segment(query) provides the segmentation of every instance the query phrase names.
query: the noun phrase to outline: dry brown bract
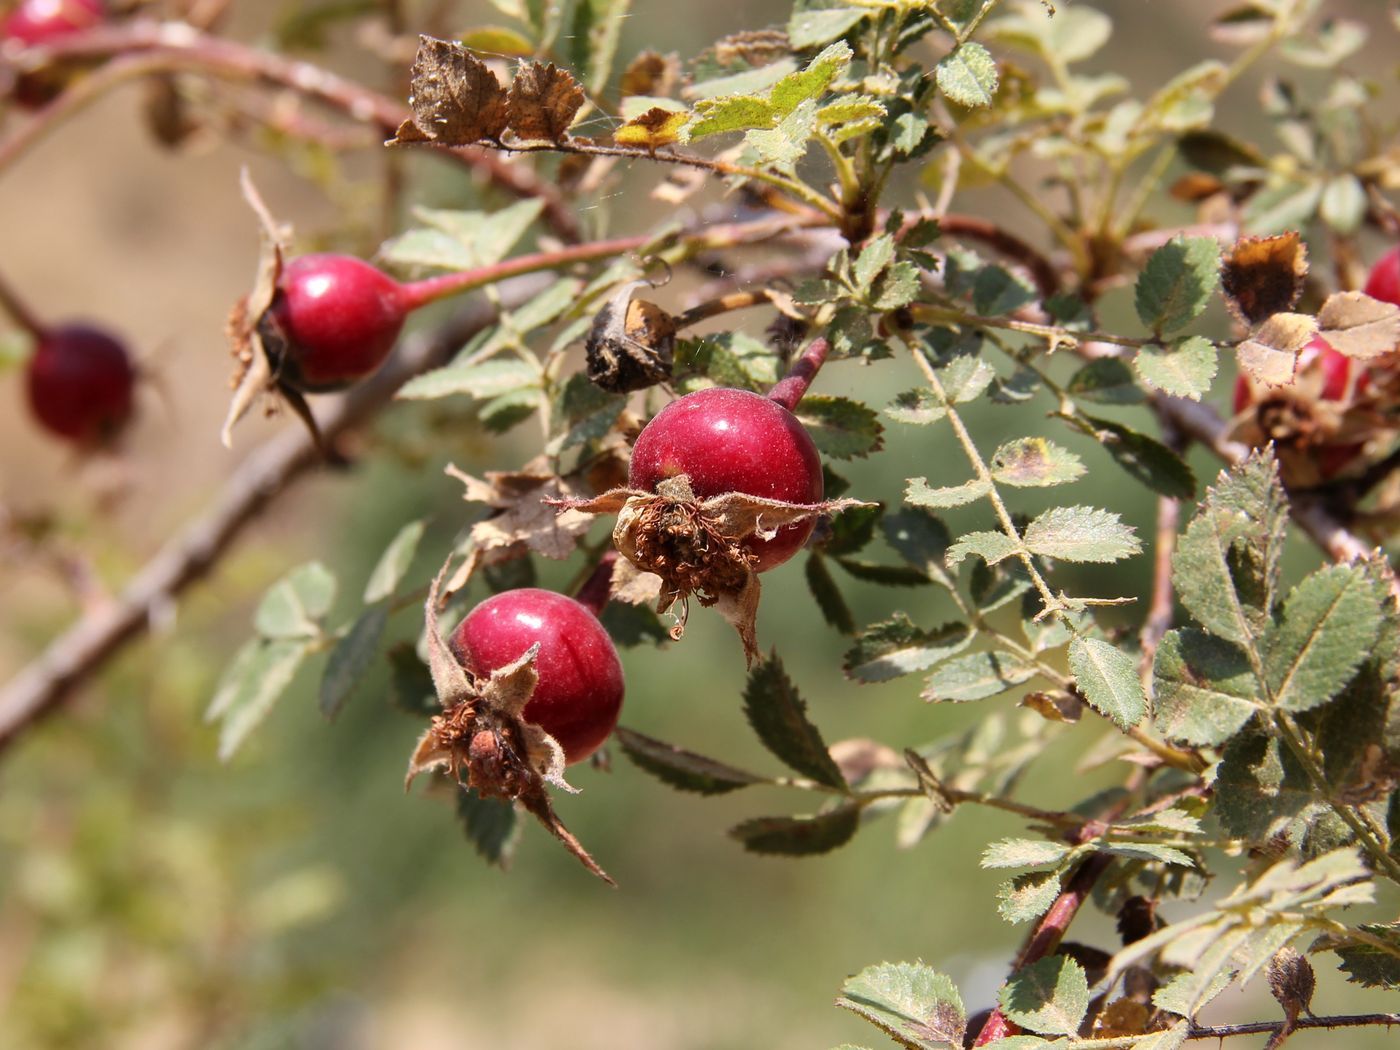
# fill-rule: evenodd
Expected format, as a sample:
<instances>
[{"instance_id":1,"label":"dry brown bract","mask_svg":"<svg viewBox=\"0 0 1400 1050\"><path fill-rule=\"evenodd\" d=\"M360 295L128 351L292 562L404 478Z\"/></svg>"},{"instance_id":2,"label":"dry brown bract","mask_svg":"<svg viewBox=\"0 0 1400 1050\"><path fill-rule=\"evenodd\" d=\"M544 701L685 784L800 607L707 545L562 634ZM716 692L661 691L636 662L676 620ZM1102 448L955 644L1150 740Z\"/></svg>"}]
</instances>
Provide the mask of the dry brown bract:
<instances>
[{"instance_id":1,"label":"dry brown bract","mask_svg":"<svg viewBox=\"0 0 1400 1050\"><path fill-rule=\"evenodd\" d=\"M604 872L554 812L547 786L552 785L573 793L577 791L564 780L564 754L556 740L522 714L538 682L534 664L539 648L538 643L510 665L498 669L484 680L473 676L458 662L442 639L436 615L448 568L445 564L432 583L425 606L426 635L430 670L438 699L444 709L420 738L411 757L405 780L406 789L420 773L441 769L484 798L513 800L529 812L593 873L611 884L613 880Z\"/></svg>"},{"instance_id":2,"label":"dry brown bract","mask_svg":"<svg viewBox=\"0 0 1400 1050\"><path fill-rule=\"evenodd\" d=\"M619 514L612 538L619 552L644 573L653 573L662 581L656 610L661 614L679 605L671 636L678 640L684 633L690 596L696 596L702 605L715 608L739 632L748 665L759 656L755 623L761 587L752 556L743 544L749 537L770 538L782 527L868 503L847 499L810 504L794 504L732 492L702 500L696 497L685 474L659 483L656 493L618 487L592 499L559 499L546 501L564 513Z\"/></svg>"}]
</instances>

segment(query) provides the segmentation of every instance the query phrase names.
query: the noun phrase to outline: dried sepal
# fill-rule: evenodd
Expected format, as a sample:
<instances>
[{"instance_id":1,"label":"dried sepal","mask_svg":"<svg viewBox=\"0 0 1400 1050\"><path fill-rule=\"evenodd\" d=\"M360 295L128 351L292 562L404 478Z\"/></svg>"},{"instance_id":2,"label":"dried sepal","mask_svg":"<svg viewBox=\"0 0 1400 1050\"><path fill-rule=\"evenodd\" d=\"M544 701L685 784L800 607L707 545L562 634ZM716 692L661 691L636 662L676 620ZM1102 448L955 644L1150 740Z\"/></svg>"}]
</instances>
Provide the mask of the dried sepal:
<instances>
[{"instance_id":1,"label":"dried sepal","mask_svg":"<svg viewBox=\"0 0 1400 1050\"><path fill-rule=\"evenodd\" d=\"M449 561L435 576L425 603L425 627L430 671L442 710L419 739L410 758L405 783L406 790L417 776L430 771L444 771L482 798L517 801L569 849L591 872L609 883L613 882L555 814L547 788L551 785L570 792L577 791L564 779L565 756L557 740L522 715L539 681L535 666L540 647L537 642L516 660L483 678L474 676L456 660L438 628L438 609L444 598L444 581L448 579Z\"/></svg>"},{"instance_id":2,"label":"dried sepal","mask_svg":"<svg viewBox=\"0 0 1400 1050\"><path fill-rule=\"evenodd\" d=\"M550 63L532 62L521 67L516 73L509 92L509 129L521 140L561 144L567 137L568 130L585 100L584 92L572 75Z\"/></svg>"},{"instance_id":3,"label":"dried sepal","mask_svg":"<svg viewBox=\"0 0 1400 1050\"><path fill-rule=\"evenodd\" d=\"M400 144L427 141L449 146L467 145L483 140L497 140L505 129L509 114L507 94L492 71L461 44L422 35L410 72L411 91L409 102L414 118L401 125L391 143Z\"/></svg>"},{"instance_id":4,"label":"dried sepal","mask_svg":"<svg viewBox=\"0 0 1400 1050\"><path fill-rule=\"evenodd\" d=\"M702 500L695 495L685 474L660 482L655 493L625 488L614 489L590 499L548 501L564 513L619 514L612 536L618 551L640 571L655 574L661 581L656 609L659 614L676 609L671 638L682 638L691 596L715 610L736 628L743 644L747 665L760 657L756 637L756 617L761 589L754 556L744 543L751 537L770 539L783 527L868 503L847 499L808 504L795 504L732 492Z\"/></svg>"},{"instance_id":5,"label":"dried sepal","mask_svg":"<svg viewBox=\"0 0 1400 1050\"><path fill-rule=\"evenodd\" d=\"M676 320L656 304L633 297L638 289L651 286L649 281L638 280L621 285L611 296L596 316L585 343L587 375L591 382L608 392L625 393L646 388L670 380L672 373L676 328Z\"/></svg>"}]
</instances>

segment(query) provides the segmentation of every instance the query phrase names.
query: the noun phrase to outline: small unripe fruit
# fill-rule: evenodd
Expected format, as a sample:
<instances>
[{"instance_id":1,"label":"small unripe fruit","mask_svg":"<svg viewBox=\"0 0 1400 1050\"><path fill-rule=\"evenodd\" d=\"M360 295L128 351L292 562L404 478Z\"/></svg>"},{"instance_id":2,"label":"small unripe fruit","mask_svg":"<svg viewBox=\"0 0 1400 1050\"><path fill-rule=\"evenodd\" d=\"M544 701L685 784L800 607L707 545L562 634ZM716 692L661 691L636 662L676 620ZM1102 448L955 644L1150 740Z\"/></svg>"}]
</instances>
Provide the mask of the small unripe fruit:
<instances>
[{"instance_id":1,"label":"small unripe fruit","mask_svg":"<svg viewBox=\"0 0 1400 1050\"><path fill-rule=\"evenodd\" d=\"M39 340L26 366L28 401L35 418L48 432L83 445L97 444L113 436L132 415L136 372L130 357L122 343L101 329L75 324L48 329Z\"/></svg>"},{"instance_id":2,"label":"small unripe fruit","mask_svg":"<svg viewBox=\"0 0 1400 1050\"><path fill-rule=\"evenodd\" d=\"M1396 247L1385 253L1377 260L1370 273L1364 289L1365 294L1380 300L1400 305L1400 247Z\"/></svg>"},{"instance_id":3,"label":"small unripe fruit","mask_svg":"<svg viewBox=\"0 0 1400 1050\"><path fill-rule=\"evenodd\" d=\"M702 500L732 492L797 504L820 503L824 490L820 457L812 439L792 412L771 398L740 389L710 388L693 392L668 404L643 428L634 445L629 472L629 487L654 492L659 482L685 474L696 497ZM770 540L754 535L742 541L757 560L753 570L763 572L787 561L805 544L815 524L811 519L782 527Z\"/></svg>"},{"instance_id":4,"label":"small unripe fruit","mask_svg":"<svg viewBox=\"0 0 1400 1050\"><path fill-rule=\"evenodd\" d=\"M308 254L291 260L283 269L270 313L287 342L278 364L282 381L300 391L314 393L338 390L370 375L384 363L395 345L408 311L402 286L387 274L358 258L337 254Z\"/></svg>"},{"instance_id":5,"label":"small unripe fruit","mask_svg":"<svg viewBox=\"0 0 1400 1050\"><path fill-rule=\"evenodd\" d=\"M624 693L623 673L613 642L595 615L581 603L567 596L538 588L518 588L495 595L475 607L451 635L449 646L462 665L480 678L521 658L535 642L541 645L534 665L539 680L522 713L523 720L536 724L560 743L568 765L587 759L604 742L617 724Z\"/></svg>"}]
</instances>

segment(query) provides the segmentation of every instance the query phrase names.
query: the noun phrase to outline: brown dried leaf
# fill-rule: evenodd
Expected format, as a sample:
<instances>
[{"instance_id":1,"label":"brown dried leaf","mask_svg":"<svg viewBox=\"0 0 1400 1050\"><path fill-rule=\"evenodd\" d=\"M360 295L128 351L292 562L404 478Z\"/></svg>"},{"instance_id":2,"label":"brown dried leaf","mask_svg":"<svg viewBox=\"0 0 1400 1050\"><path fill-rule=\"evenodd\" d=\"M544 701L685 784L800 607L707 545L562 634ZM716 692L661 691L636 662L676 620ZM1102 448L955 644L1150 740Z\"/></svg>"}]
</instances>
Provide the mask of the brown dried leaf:
<instances>
[{"instance_id":1,"label":"brown dried leaf","mask_svg":"<svg viewBox=\"0 0 1400 1050\"><path fill-rule=\"evenodd\" d=\"M1400 306L1375 299L1360 292L1351 291L1332 294L1324 303L1318 315L1318 324L1322 338L1338 351L1350 357L1366 360L1387 354L1400 348Z\"/></svg>"},{"instance_id":2,"label":"brown dried leaf","mask_svg":"<svg viewBox=\"0 0 1400 1050\"><path fill-rule=\"evenodd\" d=\"M620 89L621 97L644 96L663 97L671 94L679 78L679 60L677 54L673 53L664 56L652 50L646 50L634 57L621 76Z\"/></svg>"},{"instance_id":3,"label":"brown dried leaf","mask_svg":"<svg viewBox=\"0 0 1400 1050\"><path fill-rule=\"evenodd\" d=\"M563 142L570 126L585 100L584 91L570 74L551 63L532 62L518 69L510 89L508 127L522 140L555 143Z\"/></svg>"},{"instance_id":4,"label":"brown dried leaf","mask_svg":"<svg viewBox=\"0 0 1400 1050\"><path fill-rule=\"evenodd\" d=\"M1252 380L1266 386L1282 386L1291 383L1294 379L1298 354L1316 334L1316 320L1306 315L1290 313L1276 313L1264 322L1250 338L1241 343L1237 349L1239 366Z\"/></svg>"},{"instance_id":5,"label":"brown dried leaf","mask_svg":"<svg viewBox=\"0 0 1400 1050\"><path fill-rule=\"evenodd\" d=\"M1221 267L1221 286L1232 312L1248 325L1255 325L1280 312L1291 310L1300 297L1308 270L1306 246L1295 230L1275 236L1241 238L1225 253Z\"/></svg>"},{"instance_id":6,"label":"brown dried leaf","mask_svg":"<svg viewBox=\"0 0 1400 1050\"><path fill-rule=\"evenodd\" d=\"M417 134L404 135L405 127L401 127L393 142L409 143L427 140L448 146L468 145L484 139L497 140L507 125L508 109L506 92L489 68L460 44L422 35L411 69L411 93L409 101Z\"/></svg>"},{"instance_id":7,"label":"brown dried leaf","mask_svg":"<svg viewBox=\"0 0 1400 1050\"><path fill-rule=\"evenodd\" d=\"M887 746L869 738L853 738L834 742L828 750L847 784L855 788L876 770L895 770L904 768L905 763L899 753Z\"/></svg>"},{"instance_id":8,"label":"brown dried leaf","mask_svg":"<svg viewBox=\"0 0 1400 1050\"><path fill-rule=\"evenodd\" d=\"M1026 694L1019 704L1035 711L1048 721L1071 724L1076 723L1082 715L1084 704L1078 696L1063 692L1044 692L1039 691Z\"/></svg>"},{"instance_id":9,"label":"brown dried leaf","mask_svg":"<svg viewBox=\"0 0 1400 1050\"><path fill-rule=\"evenodd\" d=\"M613 141L620 145L636 147L651 151L678 141L681 129L691 117L688 111L677 111L660 107L653 107L619 127L613 133Z\"/></svg>"},{"instance_id":10,"label":"brown dried leaf","mask_svg":"<svg viewBox=\"0 0 1400 1050\"><path fill-rule=\"evenodd\" d=\"M555 506L569 506L573 491L566 481L550 473L526 469L516 472L488 472L484 479L478 479L450 465L446 472L467 486L463 497L470 502L482 502L499 512L474 525L470 532L470 540L483 555L520 547L556 560L568 557L592 523L587 513L556 513Z\"/></svg>"},{"instance_id":11,"label":"brown dried leaf","mask_svg":"<svg viewBox=\"0 0 1400 1050\"><path fill-rule=\"evenodd\" d=\"M591 382L610 393L625 393L649 387L671 379L677 322L668 312L653 303L633 298L638 289L651 286L649 282L638 280L621 285L611 296L596 316L585 343L587 375Z\"/></svg>"}]
</instances>

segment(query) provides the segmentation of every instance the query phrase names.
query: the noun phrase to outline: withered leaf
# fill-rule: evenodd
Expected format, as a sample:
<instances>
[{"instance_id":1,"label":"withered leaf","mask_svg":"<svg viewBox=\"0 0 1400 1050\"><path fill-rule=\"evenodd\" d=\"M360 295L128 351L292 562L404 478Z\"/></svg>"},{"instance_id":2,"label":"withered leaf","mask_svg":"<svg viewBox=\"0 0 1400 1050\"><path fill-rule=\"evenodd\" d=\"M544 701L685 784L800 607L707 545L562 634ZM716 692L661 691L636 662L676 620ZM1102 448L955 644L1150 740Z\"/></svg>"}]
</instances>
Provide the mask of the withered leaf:
<instances>
[{"instance_id":1,"label":"withered leaf","mask_svg":"<svg viewBox=\"0 0 1400 1050\"><path fill-rule=\"evenodd\" d=\"M620 82L621 97L644 96L669 96L675 87L679 76L679 60L675 53L664 55L647 49L634 57L622 74Z\"/></svg>"},{"instance_id":2,"label":"withered leaf","mask_svg":"<svg viewBox=\"0 0 1400 1050\"><path fill-rule=\"evenodd\" d=\"M483 503L499 512L473 525L470 534L472 545L483 554L520 547L553 559L567 558L573 551L579 538L592 524L586 513L557 513L547 501L568 500L577 494L565 480L547 471L527 468L517 472L487 472L484 479L478 479L450 465L446 473L464 483L466 501Z\"/></svg>"},{"instance_id":3,"label":"withered leaf","mask_svg":"<svg viewBox=\"0 0 1400 1050\"><path fill-rule=\"evenodd\" d=\"M1306 315L1290 313L1277 313L1267 319L1250 338L1241 343L1237 350L1239 366L1252 380L1266 386L1283 386L1292 382L1295 374L1298 354L1316 334L1316 320Z\"/></svg>"},{"instance_id":4,"label":"withered leaf","mask_svg":"<svg viewBox=\"0 0 1400 1050\"><path fill-rule=\"evenodd\" d=\"M569 128L585 99L583 90L570 73L557 67L552 63L546 64L535 61L523 66L517 71L510 89L508 126L521 140L560 143L565 139Z\"/></svg>"},{"instance_id":5,"label":"withered leaf","mask_svg":"<svg viewBox=\"0 0 1400 1050\"><path fill-rule=\"evenodd\" d=\"M678 141L681 129L690 119L689 111L677 111L659 107L652 107L640 115L628 121L613 132L614 142L620 145L637 147L651 151Z\"/></svg>"},{"instance_id":6,"label":"withered leaf","mask_svg":"<svg viewBox=\"0 0 1400 1050\"><path fill-rule=\"evenodd\" d=\"M416 129L422 136L404 135L405 128L401 126L394 142L423 141L422 137L444 145L467 145L485 139L498 139L506 126L508 116L507 95L490 69L459 43L420 35L419 45L411 70L411 94L409 100Z\"/></svg>"},{"instance_id":7,"label":"withered leaf","mask_svg":"<svg viewBox=\"0 0 1400 1050\"><path fill-rule=\"evenodd\" d=\"M1246 324L1257 325L1278 312L1291 310L1300 297L1308 270L1306 246L1295 230L1275 236L1241 238L1225 253L1221 267L1221 285L1230 309Z\"/></svg>"},{"instance_id":8,"label":"withered leaf","mask_svg":"<svg viewBox=\"0 0 1400 1050\"><path fill-rule=\"evenodd\" d=\"M633 281L623 285L614 292L595 318L585 344L587 376L595 385L611 393L624 393L646 388L671 379L677 322L665 310L653 303L633 298L635 291L650 284L645 281Z\"/></svg>"},{"instance_id":9,"label":"withered leaf","mask_svg":"<svg viewBox=\"0 0 1400 1050\"><path fill-rule=\"evenodd\" d=\"M1360 292L1351 291L1332 294L1324 303L1318 315L1320 334L1333 348L1350 357L1368 360L1400 349L1400 306L1372 298Z\"/></svg>"}]
</instances>

